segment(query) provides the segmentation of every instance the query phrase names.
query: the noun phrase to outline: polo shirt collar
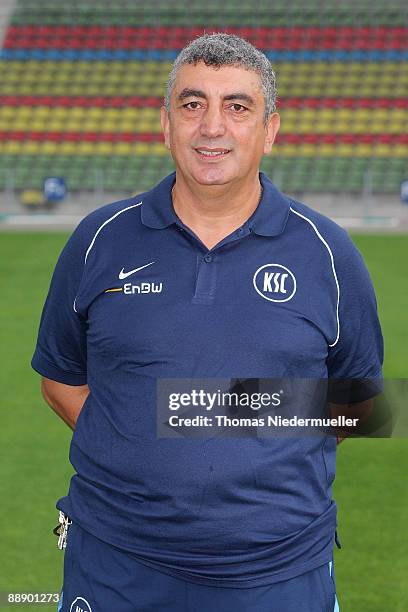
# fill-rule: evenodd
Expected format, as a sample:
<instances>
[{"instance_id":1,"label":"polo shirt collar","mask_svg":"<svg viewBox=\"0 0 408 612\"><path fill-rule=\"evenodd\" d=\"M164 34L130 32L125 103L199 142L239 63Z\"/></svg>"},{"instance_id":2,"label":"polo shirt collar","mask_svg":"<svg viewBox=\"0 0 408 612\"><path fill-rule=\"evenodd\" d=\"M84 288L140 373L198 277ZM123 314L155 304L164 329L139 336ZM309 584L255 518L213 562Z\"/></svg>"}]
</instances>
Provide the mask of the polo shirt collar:
<instances>
[{"instance_id":1,"label":"polo shirt collar","mask_svg":"<svg viewBox=\"0 0 408 612\"><path fill-rule=\"evenodd\" d=\"M248 226L254 233L264 236L276 236L280 234L284 231L290 210L290 203L288 198L275 187L265 173L261 172L259 174L260 180L263 190L262 196L257 208L247 222Z\"/></svg>"},{"instance_id":2,"label":"polo shirt collar","mask_svg":"<svg viewBox=\"0 0 408 612\"><path fill-rule=\"evenodd\" d=\"M174 210L172 200L171 191L176 179L176 173L173 172L161 181L143 197L141 209L141 220L144 225L154 229L163 229L179 220Z\"/></svg>"},{"instance_id":3,"label":"polo shirt collar","mask_svg":"<svg viewBox=\"0 0 408 612\"><path fill-rule=\"evenodd\" d=\"M284 230L289 214L290 204L288 198L278 190L264 173L260 172L259 176L263 189L262 197L256 209L249 219L244 224L254 233L264 236L273 236L281 234ZM143 225L155 229L162 229L180 221L173 208L171 191L176 179L176 173L174 172L162 180L150 191L144 196L141 208L141 217Z\"/></svg>"}]
</instances>

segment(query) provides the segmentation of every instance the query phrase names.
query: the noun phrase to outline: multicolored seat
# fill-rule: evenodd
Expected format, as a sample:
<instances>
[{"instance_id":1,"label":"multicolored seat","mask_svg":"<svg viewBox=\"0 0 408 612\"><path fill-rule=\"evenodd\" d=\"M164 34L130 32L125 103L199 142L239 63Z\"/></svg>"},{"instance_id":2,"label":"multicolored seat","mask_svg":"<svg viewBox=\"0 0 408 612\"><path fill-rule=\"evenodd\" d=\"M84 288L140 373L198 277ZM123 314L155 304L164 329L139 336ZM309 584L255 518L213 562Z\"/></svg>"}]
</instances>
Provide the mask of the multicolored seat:
<instances>
[{"instance_id":1,"label":"multicolored seat","mask_svg":"<svg viewBox=\"0 0 408 612\"><path fill-rule=\"evenodd\" d=\"M264 159L262 167L286 192L360 192L368 181L375 192L398 193L401 181L407 177L408 126L408 29L402 26L408 7L401 1L326 0L323 9L320 1L257 0L256 6L251 1L224 0L222 7L214 0L190 0L188 12L181 0L158 0L151 8L139 0L76 0L65 4L55 0L17 0L0 55L0 189L39 190L46 175L63 175L71 192L99 188L130 193L147 189L174 167L163 141L158 117L169 69L179 50L190 40L205 31L227 31L247 38L266 53L276 70L279 90L278 109L282 116L281 129L272 154Z\"/></svg>"}]
</instances>

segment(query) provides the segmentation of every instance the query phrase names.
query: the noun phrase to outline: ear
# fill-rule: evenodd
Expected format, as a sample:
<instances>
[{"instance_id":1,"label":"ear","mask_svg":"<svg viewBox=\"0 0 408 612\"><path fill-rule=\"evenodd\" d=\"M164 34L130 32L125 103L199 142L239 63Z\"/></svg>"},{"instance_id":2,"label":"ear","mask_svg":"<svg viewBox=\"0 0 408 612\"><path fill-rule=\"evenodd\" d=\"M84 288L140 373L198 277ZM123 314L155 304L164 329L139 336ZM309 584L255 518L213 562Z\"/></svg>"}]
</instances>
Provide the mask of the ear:
<instances>
[{"instance_id":1,"label":"ear","mask_svg":"<svg viewBox=\"0 0 408 612\"><path fill-rule=\"evenodd\" d=\"M273 112L269 118L265 128L266 133L264 147L264 154L270 153L272 149L272 146L274 142L280 127L280 116L278 112Z\"/></svg>"},{"instance_id":2,"label":"ear","mask_svg":"<svg viewBox=\"0 0 408 612\"><path fill-rule=\"evenodd\" d=\"M170 122L169 115L166 110L165 106L162 106L160 110L160 119L162 130L164 135L165 145L169 150L170 148Z\"/></svg>"}]
</instances>

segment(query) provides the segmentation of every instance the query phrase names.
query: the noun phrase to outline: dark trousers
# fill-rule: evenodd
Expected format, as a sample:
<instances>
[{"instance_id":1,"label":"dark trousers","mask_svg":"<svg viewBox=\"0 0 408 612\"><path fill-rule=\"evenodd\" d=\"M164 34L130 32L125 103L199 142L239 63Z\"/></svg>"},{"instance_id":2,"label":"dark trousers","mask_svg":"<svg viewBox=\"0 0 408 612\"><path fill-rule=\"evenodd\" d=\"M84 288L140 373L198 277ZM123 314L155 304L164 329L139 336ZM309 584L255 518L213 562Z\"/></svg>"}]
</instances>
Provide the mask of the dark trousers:
<instances>
[{"instance_id":1,"label":"dark trousers","mask_svg":"<svg viewBox=\"0 0 408 612\"><path fill-rule=\"evenodd\" d=\"M334 568L332 562L286 581L260 587L244 588L230 588L197 584L167 574L143 564L134 556L109 545L91 535L73 523L69 530L67 547L65 551L63 596L59 608L60 612L267 612L335 612L339 610L335 590Z\"/></svg>"}]
</instances>

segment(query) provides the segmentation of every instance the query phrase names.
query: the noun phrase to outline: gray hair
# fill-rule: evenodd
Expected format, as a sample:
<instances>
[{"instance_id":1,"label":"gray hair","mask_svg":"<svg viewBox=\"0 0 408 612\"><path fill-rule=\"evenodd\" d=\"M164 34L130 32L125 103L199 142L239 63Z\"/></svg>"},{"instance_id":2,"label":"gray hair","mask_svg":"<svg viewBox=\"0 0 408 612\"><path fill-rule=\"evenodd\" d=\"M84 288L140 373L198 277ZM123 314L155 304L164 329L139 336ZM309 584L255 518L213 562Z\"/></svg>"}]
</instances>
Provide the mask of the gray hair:
<instances>
[{"instance_id":1,"label":"gray hair","mask_svg":"<svg viewBox=\"0 0 408 612\"><path fill-rule=\"evenodd\" d=\"M164 102L167 112L170 112L170 99L176 79L177 72L182 65L187 64L195 65L201 60L208 66L220 67L227 65L234 65L255 72L259 74L265 102L264 117L265 124L272 113L276 108L276 78L270 62L264 54L247 41L239 36L223 33L215 33L199 36L181 51L175 60L168 78Z\"/></svg>"}]
</instances>

